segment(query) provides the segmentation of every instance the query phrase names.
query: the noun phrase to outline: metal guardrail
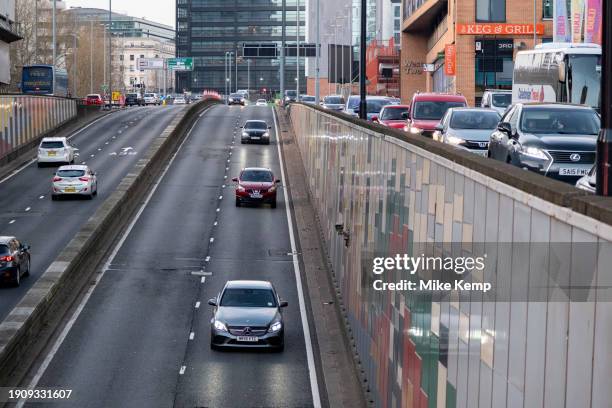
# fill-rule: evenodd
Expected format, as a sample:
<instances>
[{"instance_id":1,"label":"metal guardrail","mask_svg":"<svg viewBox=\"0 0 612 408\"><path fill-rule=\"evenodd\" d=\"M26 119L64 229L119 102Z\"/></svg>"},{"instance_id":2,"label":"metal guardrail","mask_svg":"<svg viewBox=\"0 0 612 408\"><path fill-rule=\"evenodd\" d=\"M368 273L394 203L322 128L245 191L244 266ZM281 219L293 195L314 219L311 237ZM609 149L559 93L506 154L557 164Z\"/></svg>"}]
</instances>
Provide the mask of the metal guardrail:
<instances>
[{"instance_id":1,"label":"metal guardrail","mask_svg":"<svg viewBox=\"0 0 612 408\"><path fill-rule=\"evenodd\" d=\"M77 100L71 99L42 96L20 95L0 95L0 160L24 146L76 117L77 113Z\"/></svg>"}]
</instances>

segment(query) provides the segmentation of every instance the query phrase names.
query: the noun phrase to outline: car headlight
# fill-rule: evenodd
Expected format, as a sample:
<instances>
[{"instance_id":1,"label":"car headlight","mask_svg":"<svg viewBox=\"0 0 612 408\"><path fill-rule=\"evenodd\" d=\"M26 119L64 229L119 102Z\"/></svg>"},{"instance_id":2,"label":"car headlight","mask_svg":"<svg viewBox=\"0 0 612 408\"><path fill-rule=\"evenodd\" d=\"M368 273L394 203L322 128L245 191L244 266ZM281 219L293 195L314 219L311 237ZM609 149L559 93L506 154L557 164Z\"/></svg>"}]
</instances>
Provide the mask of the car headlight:
<instances>
[{"instance_id":1,"label":"car headlight","mask_svg":"<svg viewBox=\"0 0 612 408\"><path fill-rule=\"evenodd\" d=\"M233 102L233 98L229 98L229 102Z\"/></svg>"},{"instance_id":2,"label":"car headlight","mask_svg":"<svg viewBox=\"0 0 612 408\"><path fill-rule=\"evenodd\" d=\"M282 328L282 323L279 321L277 321L272 324L269 329L268 332L272 333L277 332Z\"/></svg>"},{"instance_id":3,"label":"car headlight","mask_svg":"<svg viewBox=\"0 0 612 408\"><path fill-rule=\"evenodd\" d=\"M237 191L241 192L245 192L246 190L243 186L239 185L238 184Z\"/></svg>"},{"instance_id":4,"label":"car headlight","mask_svg":"<svg viewBox=\"0 0 612 408\"><path fill-rule=\"evenodd\" d=\"M265 132L263 135L263 137L269 137L270 136L269 132Z\"/></svg>"},{"instance_id":5,"label":"car headlight","mask_svg":"<svg viewBox=\"0 0 612 408\"><path fill-rule=\"evenodd\" d=\"M215 320L214 323L214 327L216 330L223 331L227 332L228 331L226 325L222 322L218 320Z\"/></svg>"},{"instance_id":6,"label":"car headlight","mask_svg":"<svg viewBox=\"0 0 612 408\"><path fill-rule=\"evenodd\" d=\"M522 154L523 154L530 157L543 160L549 160L549 158L545 152L542 149L534 147L527 147L522 149Z\"/></svg>"},{"instance_id":7,"label":"car headlight","mask_svg":"<svg viewBox=\"0 0 612 408\"><path fill-rule=\"evenodd\" d=\"M422 129L412 126L410 126L409 131L412 134L421 134L422 130Z\"/></svg>"},{"instance_id":8,"label":"car headlight","mask_svg":"<svg viewBox=\"0 0 612 408\"><path fill-rule=\"evenodd\" d=\"M249 134L247 132L243 132L242 135L242 137L249 137Z\"/></svg>"},{"instance_id":9,"label":"car headlight","mask_svg":"<svg viewBox=\"0 0 612 408\"><path fill-rule=\"evenodd\" d=\"M465 140L461 138L454 136L449 136L447 137L447 141L449 144L456 145L461 145L465 143Z\"/></svg>"},{"instance_id":10,"label":"car headlight","mask_svg":"<svg viewBox=\"0 0 612 408\"><path fill-rule=\"evenodd\" d=\"M276 186L273 185L273 186L268 189L268 192L272 192L276 191Z\"/></svg>"}]
</instances>

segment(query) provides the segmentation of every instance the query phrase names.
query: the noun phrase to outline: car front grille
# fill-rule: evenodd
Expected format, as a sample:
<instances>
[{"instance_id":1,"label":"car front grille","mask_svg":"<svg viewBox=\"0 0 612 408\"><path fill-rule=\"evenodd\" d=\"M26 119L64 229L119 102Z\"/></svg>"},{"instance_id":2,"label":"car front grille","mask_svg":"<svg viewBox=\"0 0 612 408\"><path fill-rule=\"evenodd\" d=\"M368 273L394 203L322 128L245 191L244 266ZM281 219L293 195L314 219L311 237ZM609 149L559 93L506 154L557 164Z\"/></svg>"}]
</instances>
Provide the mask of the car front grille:
<instances>
[{"instance_id":1,"label":"car front grille","mask_svg":"<svg viewBox=\"0 0 612 408\"><path fill-rule=\"evenodd\" d=\"M555 163L578 164L594 164L596 157L596 152L572 151L548 151L552 158ZM580 156L578 160L570 158L575 154Z\"/></svg>"},{"instance_id":2,"label":"car front grille","mask_svg":"<svg viewBox=\"0 0 612 408\"><path fill-rule=\"evenodd\" d=\"M268 329L267 327L261 327L255 326L257 327L245 326L232 326L228 327L230 334L237 336L260 336L266 334ZM250 327L250 333L246 334L244 331L246 327Z\"/></svg>"},{"instance_id":3,"label":"car front grille","mask_svg":"<svg viewBox=\"0 0 612 408\"><path fill-rule=\"evenodd\" d=\"M478 150L486 150L488 147L488 141L479 142L477 141L467 141L462 145L465 147L469 149Z\"/></svg>"}]
</instances>

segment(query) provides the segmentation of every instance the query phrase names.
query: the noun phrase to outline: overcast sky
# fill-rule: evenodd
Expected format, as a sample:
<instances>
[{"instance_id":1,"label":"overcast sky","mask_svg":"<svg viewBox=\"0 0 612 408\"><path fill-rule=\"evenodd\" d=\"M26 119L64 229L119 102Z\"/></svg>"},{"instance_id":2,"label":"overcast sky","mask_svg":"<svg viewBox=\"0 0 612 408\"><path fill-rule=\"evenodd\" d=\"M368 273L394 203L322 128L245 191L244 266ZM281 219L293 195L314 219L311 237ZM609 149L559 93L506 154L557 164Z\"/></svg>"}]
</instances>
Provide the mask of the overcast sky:
<instances>
[{"instance_id":1,"label":"overcast sky","mask_svg":"<svg viewBox=\"0 0 612 408\"><path fill-rule=\"evenodd\" d=\"M175 27L175 0L112 0L112 7L113 11L123 13L137 17L144 17L150 20L169 25ZM84 7L91 7L104 9L108 9L109 0L65 0L69 7L77 6Z\"/></svg>"}]
</instances>

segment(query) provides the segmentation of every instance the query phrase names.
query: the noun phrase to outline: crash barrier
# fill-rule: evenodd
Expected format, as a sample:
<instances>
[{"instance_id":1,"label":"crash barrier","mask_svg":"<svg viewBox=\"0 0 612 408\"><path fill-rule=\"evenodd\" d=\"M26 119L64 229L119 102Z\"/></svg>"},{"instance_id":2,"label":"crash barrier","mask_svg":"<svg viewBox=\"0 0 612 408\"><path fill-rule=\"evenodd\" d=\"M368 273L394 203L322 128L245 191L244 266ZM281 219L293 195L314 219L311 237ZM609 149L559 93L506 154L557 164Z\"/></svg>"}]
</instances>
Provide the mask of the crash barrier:
<instances>
[{"instance_id":1,"label":"crash barrier","mask_svg":"<svg viewBox=\"0 0 612 408\"><path fill-rule=\"evenodd\" d=\"M312 202L316 210L339 295L340 311L344 313L370 398L379 407L609 407L612 400L612 352L612 200L584 194L572 186L418 136L411 135L318 108L293 103L289 113L304 164ZM395 255L405 255L410 262L434 260L430 267L419 264L396 262ZM408 282L437 284L416 290ZM436 260L449 262L449 270L436 264ZM465 268L469 259L477 263L470 268ZM492 285L488 291L483 290L485 282ZM394 288L382 284L398 283Z\"/></svg>"},{"instance_id":2,"label":"crash barrier","mask_svg":"<svg viewBox=\"0 0 612 408\"><path fill-rule=\"evenodd\" d=\"M96 269L120 236L136 209L141 205L144 198L183 139L202 111L217 103L215 100L205 100L192 105L177 115L163 132L153 140L148 150L124 178L116 189L75 236L0 325L0 387L7 387L18 385L49 339L62 320L72 303L78 298L84 287L90 283Z\"/></svg>"},{"instance_id":3,"label":"crash barrier","mask_svg":"<svg viewBox=\"0 0 612 408\"><path fill-rule=\"evenodd\" d=\"M22 147L40 139L44 135L77 117L77 101L73 99L45 96L21 95L0 95L0 162L4 161L8 155L13 155Z\"/></svg>"}]
</instances>

